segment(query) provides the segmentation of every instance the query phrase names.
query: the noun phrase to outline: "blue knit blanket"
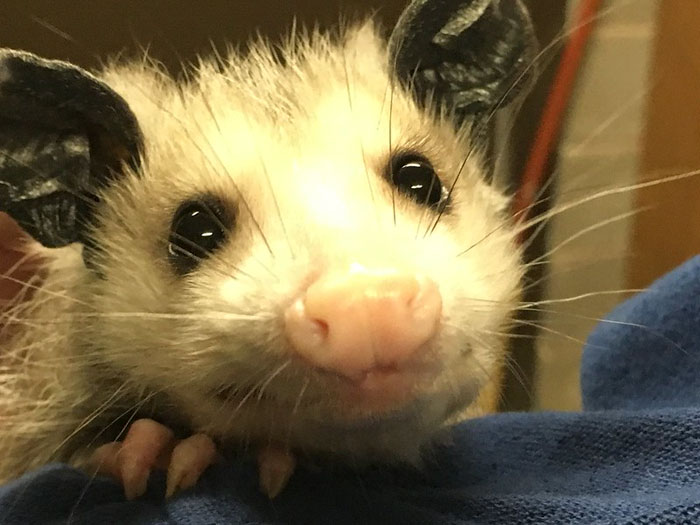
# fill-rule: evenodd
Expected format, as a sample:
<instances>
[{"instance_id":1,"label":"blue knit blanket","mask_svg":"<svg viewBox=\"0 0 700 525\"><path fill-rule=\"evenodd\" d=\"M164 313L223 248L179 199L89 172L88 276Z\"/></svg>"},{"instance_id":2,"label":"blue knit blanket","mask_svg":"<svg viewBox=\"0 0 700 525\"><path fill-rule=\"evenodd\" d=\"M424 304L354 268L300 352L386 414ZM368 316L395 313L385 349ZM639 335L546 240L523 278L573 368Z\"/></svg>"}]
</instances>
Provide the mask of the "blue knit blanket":
<instances>
[{"instance_id":1,"label":"blue knit blanket","mask_svg":"<svg viewBox=\"0 0 700 525\"><path fill-rule=\"evenodd\" d=\"M240 523L441 523L529 523L700 523L700 256L686 263L611 313L606 322L600 324L587 342L582 367L583 413L501 414L466 422L456 429L453 444L438 451L423 473L378 469L363 473L298 470L281 496L272 503L258 493L255 466L247 463L217 465L206 472L198 486L169 501L163 501L163 476L153 477L146 497L126 503L119 485L106 479L91 480L84 474L63 465L50 465L0 489L0 524L53 523L233 524Z\"/></svg>"}]
</instances>

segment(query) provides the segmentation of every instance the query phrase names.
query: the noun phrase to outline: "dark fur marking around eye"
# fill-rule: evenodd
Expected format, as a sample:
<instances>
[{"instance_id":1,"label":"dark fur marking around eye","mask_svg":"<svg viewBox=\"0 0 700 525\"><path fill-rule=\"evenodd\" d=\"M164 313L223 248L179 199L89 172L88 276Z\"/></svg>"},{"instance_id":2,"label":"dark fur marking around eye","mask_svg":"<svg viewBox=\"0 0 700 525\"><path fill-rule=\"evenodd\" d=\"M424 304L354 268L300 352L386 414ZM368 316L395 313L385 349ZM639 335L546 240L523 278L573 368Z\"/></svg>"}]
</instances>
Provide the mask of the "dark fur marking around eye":
<instances>
[{"instance_id":1,"label":"dark fur marking around eye","mask_svg":"<svg viewBox=\"0 0 700 525\"><path fill-rule=\"evenodd\" d=\"M210 196L203 196L195 199L186 201L180 205L173 217L168 242L168 256L171 264L178 274L184 275L195 269L200 263L218 249L227 238L234 222L234 218L217 198Z\"/></svg>"},{"instance_id":2,"label":"dark fur marking around eye","mask_svg":"<svg viewBox=\"0 0 700 525\"><path fill-rule=\"evenodd\" d=\"M447 205L448 195L447 191L429 160L417 153L409 151L395 153L387 165L387 179L402 193L415 201L419 204L439 211Z\"/></svg>"}]
</instances>

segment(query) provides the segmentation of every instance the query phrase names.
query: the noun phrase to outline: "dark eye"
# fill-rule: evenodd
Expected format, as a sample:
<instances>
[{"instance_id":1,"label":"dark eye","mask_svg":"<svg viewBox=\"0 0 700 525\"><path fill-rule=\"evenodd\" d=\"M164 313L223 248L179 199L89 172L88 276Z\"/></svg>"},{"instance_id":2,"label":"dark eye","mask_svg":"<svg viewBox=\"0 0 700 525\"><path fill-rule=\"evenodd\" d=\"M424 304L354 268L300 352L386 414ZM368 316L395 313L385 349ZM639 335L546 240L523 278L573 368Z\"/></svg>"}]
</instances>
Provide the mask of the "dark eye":
<instances>
[{"instance_id":1,"label":"dark eye","mask_svg":"<svg viewBox=\"0 0 700 525\"><path fill-rule=\"evenodd\" d=\"M434 169L427 159L417 155L404 155L396 155L391 164L391 181L400 191L412 198L420 204L431 207L441 204L446 199L446 193Z\"/></svg>"},{"instance_id":2,"label":"dark eye","mask_svg":"<svg viewBox=\"0 0 700 525\"><path fill-rule=\"evenodd\" d=\"M182 274L190 272L219 247L226 238L230 222L221 204L214 199L202 199L185 202L179 207L174 216L169 237L169 244L168 249L170 261L178 272Z\"/></svg>"}]
</instances>

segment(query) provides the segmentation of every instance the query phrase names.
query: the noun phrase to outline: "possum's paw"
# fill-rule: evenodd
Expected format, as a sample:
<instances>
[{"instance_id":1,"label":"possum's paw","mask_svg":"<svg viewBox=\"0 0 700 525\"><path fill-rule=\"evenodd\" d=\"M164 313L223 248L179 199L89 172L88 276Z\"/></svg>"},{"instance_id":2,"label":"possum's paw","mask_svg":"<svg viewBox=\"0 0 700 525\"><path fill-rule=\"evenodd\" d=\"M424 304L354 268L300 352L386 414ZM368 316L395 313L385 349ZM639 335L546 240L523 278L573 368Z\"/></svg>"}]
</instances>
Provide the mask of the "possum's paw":
<instances>
[{"instance_id":1,"label":"possum's paw","mask_svg":"<svg viewBox=\"0 0 700 525\"><path fill-rule=\"evenodd\" d=\"M89 463L98 473L106 474L119 480L123 485L126 498L132 500L144 494L151 471L158 469L167 470L166 497L170 497L179 491L194 486L202 474L218 457L216 446L206 434L195 434L181 441L176 440L173 433L168 427L149 419L140 419L131 424L124 441L107 443L94 451ZM292 454L284 449L270 445L261 449L258 454L259 479L261 491L271 499L275 497L284 489L296 466L296 459Z\"/></svg>"},{"instance_id":2,"label":"possum's paw","mask_svg":"<svg viewBox=\"0 0 700 525\"><path fill-rule=\"evenodd\" d=\"M170 497L177 492L194 486L201 475L217 458L216 446L210 438L203 434L195 434L181 441L175 440L172 430L150 419L139 419L131 425L124 441L105 444L95 451L90 462L98 472L112 476L122 482L126 498L131 500L144 494L151 471L157 469L167 469L166 497Z\"/></svg>"}]
</instances>

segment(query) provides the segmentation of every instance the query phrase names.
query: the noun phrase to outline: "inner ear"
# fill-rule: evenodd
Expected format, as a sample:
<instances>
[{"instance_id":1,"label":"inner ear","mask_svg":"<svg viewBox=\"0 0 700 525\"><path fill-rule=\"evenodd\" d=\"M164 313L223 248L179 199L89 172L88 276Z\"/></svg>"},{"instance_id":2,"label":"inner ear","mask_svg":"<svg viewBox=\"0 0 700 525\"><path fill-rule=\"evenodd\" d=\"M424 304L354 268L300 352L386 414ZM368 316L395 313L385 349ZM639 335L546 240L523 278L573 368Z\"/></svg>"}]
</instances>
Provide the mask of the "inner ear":
<instances>
[{"instance_id":1,"label":"inner ear","mask_svg":"<svg viewBox=\"0 0 700 525\"><path fill-rule=\"evenodd\" d=\"M41 59L32 54L0 48L0 210L8 213L35 239L47 247L58 247L74 242L83 242L99 190L113 180L122 176L127 168L136 170L140 164L143 147L143 138L136 118L124 100L104 83L86 71L65 62Z\"/></svg>"},{"instance_id":2,"label":"inner ear","mask_svg":"<svg viewBox=\"0 0 700 525\"><path fill-rule=\"evenodd\" d=\"M534 73L532 66L537 46L533 28L526 9L520 0L413 0L400 18L390 40L390 57L396 76L411 88L420 103L430 99L454 113L459 125L466 119L485 113L489 113L513 100L524 87L529 85Z\"/></svg>"}]
</instances>

